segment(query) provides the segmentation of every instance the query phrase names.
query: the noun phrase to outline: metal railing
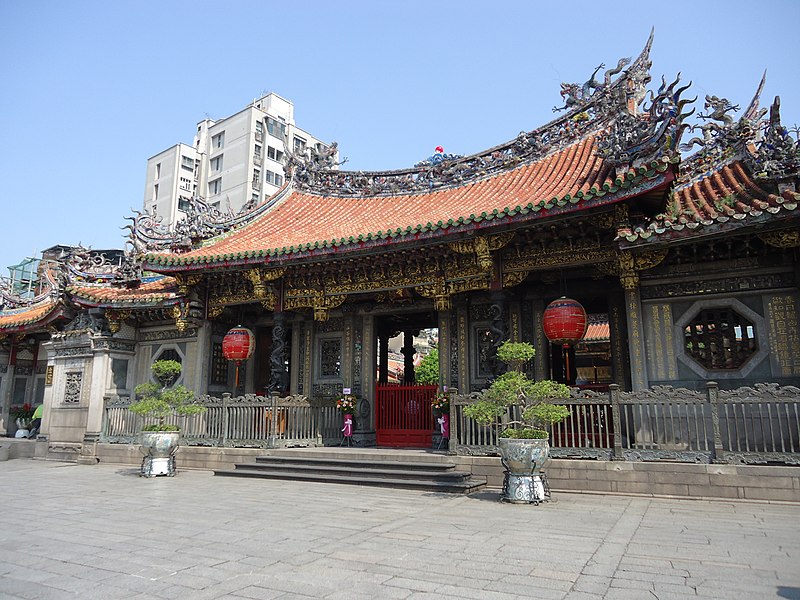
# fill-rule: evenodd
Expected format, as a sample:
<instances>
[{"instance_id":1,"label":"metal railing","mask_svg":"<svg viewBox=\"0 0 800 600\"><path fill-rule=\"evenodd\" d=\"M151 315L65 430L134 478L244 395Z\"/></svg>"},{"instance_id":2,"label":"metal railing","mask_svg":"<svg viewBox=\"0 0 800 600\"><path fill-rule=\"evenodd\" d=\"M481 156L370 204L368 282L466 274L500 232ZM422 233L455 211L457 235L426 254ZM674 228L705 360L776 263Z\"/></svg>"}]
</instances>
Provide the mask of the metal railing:
<instances>
[{"instance_id":1,"label":"metal railing","mask_svg":"<svg viewBox=\"0 0 800 600\"><path fill-rule=\"evenodd\" d=\"M744 464L800 464L800 387L758 384L733 390L720 390L716 382L708 382L704 392L666 386L658 386L638 392L621 392L618 385L611 385L607 393L573 388L569 397L556 401L570 408L570 416L567 420L550 428L551 456L567 458L592 458L608 460L669 460L683 462L710 462ZM464 415L463 408L477 400L480 394L460 395L451 390L450 415L450 451L459 454L496 454L497 436L510 421L519 420L520 406L511 406L497 423L487 426L480 425Z\"/></svg>"},{"instance_id":2,"label":"metal railing","mask_svg":"<svg viewBox=\"0 0 800 600\"><path fill-rule=\"evenodd\" d=\"M336 411L335 404L326 399L315 401L302 396L276 397L257 396L250 394L234 398L226 392L221 398L202 396L196 401L207 409L203 412L190 416L172 415L166 420L180 426L182 444L201 446L260 447L320 446L327 442L339 441L341 418ZM100 441L110 443L137 443L143 426L158 422L154 418L144 418L130 411L131 399L125 396L110 396L105 398L104 415Z\"/></svg>"}]
</instances>

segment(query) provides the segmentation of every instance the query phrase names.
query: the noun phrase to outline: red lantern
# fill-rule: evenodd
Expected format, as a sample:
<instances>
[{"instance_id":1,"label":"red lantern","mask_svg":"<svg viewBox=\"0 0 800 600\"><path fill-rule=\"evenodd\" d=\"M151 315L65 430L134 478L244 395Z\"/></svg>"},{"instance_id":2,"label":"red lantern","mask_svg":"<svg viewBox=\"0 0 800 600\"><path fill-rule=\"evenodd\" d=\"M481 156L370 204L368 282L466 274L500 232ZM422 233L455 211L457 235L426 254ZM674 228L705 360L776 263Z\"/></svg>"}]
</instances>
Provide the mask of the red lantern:
<instances>
[{"instance_id":1,"label":"red lantern","mask_svg":"<svg viewBox=\"0 0 800 600\"><path fill-rule=\"evenodd\" d=\"M586 311L580 303L573 299L563 297L553 301L546 307L543 317L543 328L546 336L551 343L558 344L566 347L582 339L586 332L588 324Z\"/></svg>"},{"instance_id":2,"label":"red lantern","mask_svg":"<svg viewBox=\"0 0 800 600\"><path fill-rule=\"evenodd\" d=\"M223 356L228 360L232 360L236 362L236 386L238 389L238 371L240 363L250 358L254 352L255 344L255 337L252 331L240 326L238 326L228 331L223 340L222 349Z\"/></svg>"},{"instance_id":3,"label":"red lantern","mask_svg":"<svg viewBox=\"0 0 800 600\"><path fill-rule=\"evenodd\" d=\"M543 328L546 336L550 342L561 345L564 358L565 374L565 380L569 383L571 379L571 373L568 348L572 344L582 339L586 332L588 325L587 315L582 305L574 299L563 297L553 301L546 307L543 317Z\"/></svg>"}]
</instances>

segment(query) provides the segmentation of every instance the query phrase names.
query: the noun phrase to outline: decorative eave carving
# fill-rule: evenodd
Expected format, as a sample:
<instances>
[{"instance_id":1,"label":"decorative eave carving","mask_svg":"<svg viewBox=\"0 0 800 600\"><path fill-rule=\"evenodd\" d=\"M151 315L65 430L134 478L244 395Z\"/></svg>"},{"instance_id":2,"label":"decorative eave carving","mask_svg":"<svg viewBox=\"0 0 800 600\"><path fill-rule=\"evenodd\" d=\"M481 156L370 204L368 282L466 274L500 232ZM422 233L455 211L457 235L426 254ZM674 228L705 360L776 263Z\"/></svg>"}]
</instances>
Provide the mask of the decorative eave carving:
<instances>
[{"instance_id":1,"label":"decorative eave carving","mask_svg":"<svg viewBox=\"0 0 800 600\"><path fill-rule=\"evenodd\" d=\"M131 310L125 310L105 309L105 317L108 323L108 328L111 333L117 333L120 329L123 322L131 316Z\"/></svg>"},{"instance_id":2,"label":"decorative eave carving","mask_svg":"<svg viewBox=\"0 0 800 600\"><path fill-rule=\"evenodd\" d=\"M778 231L758 234L758 236L762 241L771 246L778 248L796 248L800 247L800 229L796 229L792 230Z\"/></svg>"},{"instance_id":3,"label":"decorative eave carving","mask_svg":"<svg viewBox=\"0 0 800 600\"><path fill-rule=\"evenodd\" d=\"M635 289L639 284L639 275L641 271L652 269L662 263L668 254L669 249L654 249L634 254L631 250L617 251L613 260L597 264L597 269L606 274L619 277L624 289L629 290Z\"/></svg>"},{"instance_id":4,"label":"decorative eave carving","mask_svg":"<svg viewBox=\"0 0 800 600\"><path fill-rule=\"evenodd\" d=\"M449 247L454 251L461 254L470 254L474 253L476 257L481 270L485 272L490 272L493 267L493 261L491 253L504 247L514 238L514 232L506 232L500 234L485 236L478 236L471 238L459 240L449 243Z\"/></svg>"},{"instance_id":5,"label":"decorative eave carving","mask_svg":"<svg viewBox=\"0 0 800 600\"><path fill-rule=\"evenodd\" d=\"M607 262L615 259L616 251L613 247L607 247L595 242L584 242L558 248L550 248L534 251L532 250L521 255L504 257L503 264L504 275L513 272L527 272L562 266L574 266Z\"/></svg>"}]
</instances>

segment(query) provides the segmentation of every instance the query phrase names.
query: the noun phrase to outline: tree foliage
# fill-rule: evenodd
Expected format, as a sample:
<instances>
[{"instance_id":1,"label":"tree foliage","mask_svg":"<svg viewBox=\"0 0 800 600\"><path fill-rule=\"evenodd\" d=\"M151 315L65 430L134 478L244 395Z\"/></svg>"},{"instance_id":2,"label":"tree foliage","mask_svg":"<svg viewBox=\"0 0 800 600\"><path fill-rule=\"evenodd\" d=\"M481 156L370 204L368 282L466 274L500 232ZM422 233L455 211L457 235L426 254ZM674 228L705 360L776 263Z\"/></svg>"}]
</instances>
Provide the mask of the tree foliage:
<instances>
[{"instance_id":1,"label":"tree foliage","mask_svg":"<svg viewBox=\"0 0 800 600\"><path fill-rule=\"evenodd\" d=\"M432 349L429 354L422 359L421 363L415 370L415 382L422 384L435 384L439 383L439 354L437 349Z\"/></svg>"}]
</instances>

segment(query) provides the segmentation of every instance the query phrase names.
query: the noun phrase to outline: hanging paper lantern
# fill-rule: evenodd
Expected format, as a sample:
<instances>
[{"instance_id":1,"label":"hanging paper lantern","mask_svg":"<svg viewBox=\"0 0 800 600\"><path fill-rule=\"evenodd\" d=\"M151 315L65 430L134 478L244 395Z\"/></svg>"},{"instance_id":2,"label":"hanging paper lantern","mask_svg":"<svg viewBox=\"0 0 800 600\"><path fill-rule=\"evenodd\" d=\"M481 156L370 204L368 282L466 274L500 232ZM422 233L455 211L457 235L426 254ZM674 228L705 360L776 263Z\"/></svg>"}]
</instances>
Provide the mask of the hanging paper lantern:
<instances>
[{"instance_id":1,"label":"hanging paper lantern","mask_svg":"<svg viewBox=\"0 0 800 600\"><path fill-rule=\"evenodd\" d=\"M228 331L223 340L222 348L223 356L228 360L232 360L237 362L237 364L250 358L254 352L255 344L255 337L252 331L240 326L238 326Z\"/></svg>"},{"instance_id":2,"label":"hanging paper lantern","mask_svg":"<svg viewBox=\"0 0 800 600\"><path fill-rule=\"evenodd\" d=\"M565 347L570 345L582 339L586 333L588 322L586 311L580 303L573 299L562 297L551 302L545 309L543 317L543 327L545 335L551 343L560 344Z\"/></svg>"}]
</instances>

